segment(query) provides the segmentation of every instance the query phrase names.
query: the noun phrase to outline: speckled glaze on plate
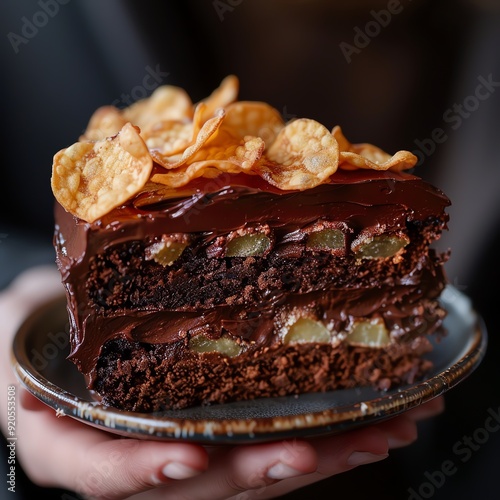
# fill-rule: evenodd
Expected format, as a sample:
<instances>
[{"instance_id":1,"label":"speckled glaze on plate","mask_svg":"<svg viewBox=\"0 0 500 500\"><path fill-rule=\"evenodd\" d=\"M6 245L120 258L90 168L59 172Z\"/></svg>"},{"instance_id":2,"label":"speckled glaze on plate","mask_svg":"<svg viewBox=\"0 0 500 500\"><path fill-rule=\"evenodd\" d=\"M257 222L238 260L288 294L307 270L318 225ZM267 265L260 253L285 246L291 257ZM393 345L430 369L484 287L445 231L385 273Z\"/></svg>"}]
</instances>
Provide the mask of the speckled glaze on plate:
<instances>
[{"instance_id":1,"label":"speckled glaze on plate","mask_svg":"<svg viewBox=\"0 0 500 500\"><path fill-rule=\"evenodd\" d=\"M84 379L73 364L66 359L68 351L68 320L65 297L61 297L44 305L33 313L19 328L12 345L12 364L19 379L28 391L56 411L59 416L68 416L84 423L119 435L145 439L166 440L180 440L211 444L233 444L251 442L262 442L285 438L315 436L336 433L383 420L409 410L451 389L472 373L484 357L487 344L487 333L482 320L473 309L468 298L450 285L445 289L441 300L448 312L445 324L448 334L427 357L434 363L434 368L425 380L394 390L378 392L370 388L363 388L241 402L151 413L134 413L105 406L95 401L85 386Z\"/></svg>"}]
</instances>

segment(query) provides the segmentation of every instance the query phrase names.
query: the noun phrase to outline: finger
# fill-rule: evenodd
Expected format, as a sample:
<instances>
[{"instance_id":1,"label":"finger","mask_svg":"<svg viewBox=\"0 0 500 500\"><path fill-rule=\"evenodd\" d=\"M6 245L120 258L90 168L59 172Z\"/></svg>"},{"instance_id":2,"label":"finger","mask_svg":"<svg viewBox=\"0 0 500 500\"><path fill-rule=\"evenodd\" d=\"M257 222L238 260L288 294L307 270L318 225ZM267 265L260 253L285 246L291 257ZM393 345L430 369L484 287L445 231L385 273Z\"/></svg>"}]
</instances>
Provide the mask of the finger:
<instances>
[{"instance_id":1,"label":"finger","mask_svg":"<svg viewBox=\"0 0 500 500\"><path fill-rule=\"evenodd\" d=\"M231 497L235 500L266 499L276 498L331 476L342 473L362 465L366 465L383 460L388 456L387 452L388 448L384 434L375 427L367 427L367 428L312 440L310 441L316 452L318 459L318 465L317 470L310 474L283 480L260 490L254 490L246 493L242 496L238 495Z\"/></svg>"},{"instance_id":2,"label":"finger","mask_svg":"<svg viewBox=\"0 0 500 500\"><path fill-rule=\"evenodd\" d=\"M444 408L444 398L440 396L413 409L401 415L382 423L378 424L379 429L383 431L386 435L390 449L399 448L412 444L418 438L418 432L417 423L422 420L436 416L443 412Z\"/></svg>"},{"instance_id":3,"label":"finger","mask_svg":"<svg viewBox=\"0 0 500 500\"><path fill-rule=\"evenodd\" d=\"M388 455L388 447L386 436L376 426L371 426L360 429L346 432L341 434L315 440L314 446L319 458L319 463L316 474L327 477L344 472L358 466L376 462L385 459Z\"/></svg>"},{"instance_id":4,"label":"finger","mask_svg":"<svg viewBox=\"0 0 500 500\"><path fill-rule=\"evenodd\" d=\"M233 497L238 499L263 498L272 498L332 475L349 470L359 465L380 460L387 456L387 443L384 435L376 429L368 429L306 441L299 440L278 442L269 444L240 447L224 453L220 452L212 455L210 460L218 460L217 466L213 466L203 475L168 487L163 494L167 492L173 496L196 499L200 498L225 499ZM151 498L161 498L162 492L157 492L157 496Z\"/></svg>"},{"instance_id":5,"label":"finger","mask_svg":"<svg viewBox=\"0 0 500 500\"><path fill-rule=\"evenodd\" d=\"M431 400L408 411L405 415L414 420L417 421L437 416L443 412L445 408L445 400L443 396L439 396Z\"/></svg>"},{"instance_id":6,"label":"finger","mask_svg":"<svg viewBox=\"0 0 500 500\"><path fill-rule=\"evenodd\" d=\"M170 484L164 488L150 492L146 498L150 500L168 498L211 499L209 500L226 499L234 495L253 490L260 492L269 484L273 484L285 478L294 477L310 473L317 468L317 457L313 447L308 442L293 440L252 445L242 445L235 447L220 447L210 451L210 463L208 471L198 477ZM137 500L143 497L138 495Z\"/></svg>"},{"instance_id":7,"label":"finger","mask_svg":"<svg viewBox=\"0 0 500 500\"><path fill-rule=\"evenodd\" d=\"M12 293L22 298L31 302L26 305L30 308L34 304L41 303L63 293L64 289L62 284L60 275L55 266L44 265L31 268L18 275L11 285L10 289Z\"/></svg>"},{"instance_id":8,"label":"finger","mask_svg":"<svg viewBox=\"0 0 500 500\"><path fill-rule=\"evenodd\" d=\"M80 454L78 463L80 467L74 481L76 491L82 494L100 498L113 499L128 498L135 494L153 489L165 484L195 476L204 471L208 465L207 456L203 448L193 444L183 443L168 443L121 438L123 439L108 440L90 448Z\"/></svg>"},{"instance_id":9,"label":"finger","mask_svg":"<svg viewBox=\"0 0 500 500\"><path fill-rule=\"evenodd\" d=\"M402 415L393 418L381 423L377 424L377 428L385 434L388 443L389 449L401 448L402 447L407 446L415 442L418 436L418 430L415 421L406 415Z\"/></svg>"},{"instance_id":10,"label":"finger","mask_svg":"<svg viewBox=\"0 0 500 500\"><path fill-rule=\"evenodd\" d=\"M26 390L20 387L19 394L19 399L20 405L24 410L31 411L53 411L49 407L30 393Z\"/></svg>"},{"instance_id":11,"label":"finger","mask_svg":"<svg viewBox=\"0 0 500 500\"><path fill-rule=\"evenodd\" d=\"M35 306L52 297L63 292L60 276L54 266L40 266L21 273L5 290L0 291L0 334L2 347L0 351L0 378L3 383L15 385L18 381L11 367L10 352L10 344L18 328ZM6 400L1 400L0 405L0 424L5 430L7 412L5 408Z\"/></svg>"},{"instance_id":12,"label":"finger","mask_svg":"<svg viewBox=\"0 0 500 500\"><path fill-rule=\"evenodd\" d=\"M16 278L7 289L3 290L0 294L0 318L2 318L1 331L4 336L12 337L21 323L36 307L44 302L64 293L64 291L59 274L54 266L41 266L25 271Z\"/></svg>"},{"instance_id":13,"label":"finger","mask_svg":"<svg viewBox=\"0 0 500 500\"><path fill-rule=\"evenodd\" d=\"M52 487L61 487L93 498L122 499L172 481L196 475L204 471L208 465L207 453L202 446L184 443L176 443L119 438L103 431L88 426L76 421L70 417L57 418L54 412L37 411L36 413L25 411L19 414L23 419L19 425L25 430L19 436L19 443L23 445L19 456L28 474L38 485ZM45 456L46 460L29 460L34 456ZM43 438L41 438L37 429L43 429Z\"/></svg>"},{"instance_id":14,"label":"finger","mask_svg":"<svg viewBox=\"0 0 500 500\"><path fill-rule=\"evenodd\" d=\"M390 449L399 448L412 444L418 438L418 432L417 423L421 420L438 415L444 411L444 398L440 396L408 411L405 413L376 425L386 435Z\"/></svg>"}]
</instances>

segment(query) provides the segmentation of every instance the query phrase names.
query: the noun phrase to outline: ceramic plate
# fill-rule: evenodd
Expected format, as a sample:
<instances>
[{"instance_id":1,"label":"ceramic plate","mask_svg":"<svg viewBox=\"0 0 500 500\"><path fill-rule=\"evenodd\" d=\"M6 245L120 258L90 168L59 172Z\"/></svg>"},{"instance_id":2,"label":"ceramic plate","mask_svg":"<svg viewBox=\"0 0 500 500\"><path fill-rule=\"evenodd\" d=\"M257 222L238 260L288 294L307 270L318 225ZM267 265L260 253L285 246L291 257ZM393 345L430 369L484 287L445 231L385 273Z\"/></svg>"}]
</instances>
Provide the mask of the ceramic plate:
<instances>
[{"instance_id":1,"label":"ceramic plate","mask_svg":"<svg viewBox=\"0 0 500 500\"><path fill-rule=\"evenodd\" d=\"M448 391L467 377L479 364L484 356L487 343L487 334L482 321L471 306L469 299L453 287L447 287L442 296L442 301L448 312L445 323L449 335L434 346L434 350L427 356L435 366L425 380L394 390L378 392L370 388L344 390L199 407L148 414L123 411L95 402L85 387L83 378L72 363L66 360L68 349L68 321L65 298L61 297L36 310L19 329L13 342L12 357L13 366L20 381L30 392L61 415L68 416L82 422L116 434L138 438L164 440L180 440L216 444L260 442L285 438L315 436L340 432L386 419L406 411Z\"/></svg>"}]
</instances>

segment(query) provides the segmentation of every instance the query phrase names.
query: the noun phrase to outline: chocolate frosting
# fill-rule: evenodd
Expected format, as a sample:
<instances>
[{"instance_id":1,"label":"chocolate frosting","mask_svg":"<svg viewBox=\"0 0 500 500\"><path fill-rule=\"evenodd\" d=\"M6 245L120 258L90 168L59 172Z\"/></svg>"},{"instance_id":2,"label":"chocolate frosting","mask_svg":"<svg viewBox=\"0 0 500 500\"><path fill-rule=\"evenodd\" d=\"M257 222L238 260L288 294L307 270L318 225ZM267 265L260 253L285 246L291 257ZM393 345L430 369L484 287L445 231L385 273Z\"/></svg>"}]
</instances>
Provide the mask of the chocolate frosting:
<instances>
[{"instance_id":1,"label":"chocolate frosting","mask_svg":"<svg viewBox=\"0 0 500 500\"><path fill-rule=\"evenodd\" d=\"M111 244L163 234L204 232L214 236L234 230L248 223L266 222L288 233L305 226L322 217L348 222L354 229L383 225L395 227L407 220L424 220L429 217L441 217L444 209L451 204L449 199L437 188L410 174L389 171L357 170L337 172L330 182L306 191L280 191L255 176L224 174L215 179L193 182L190 190L184 190L185 195L169 198L149 206L136 207L131 203L118 208L93 223L87 223L66 212L60 205L56 204L55 242L59 267L66 282L66 273L85 261L85 257L97 254Z\"/></svg>"}]
</instances>

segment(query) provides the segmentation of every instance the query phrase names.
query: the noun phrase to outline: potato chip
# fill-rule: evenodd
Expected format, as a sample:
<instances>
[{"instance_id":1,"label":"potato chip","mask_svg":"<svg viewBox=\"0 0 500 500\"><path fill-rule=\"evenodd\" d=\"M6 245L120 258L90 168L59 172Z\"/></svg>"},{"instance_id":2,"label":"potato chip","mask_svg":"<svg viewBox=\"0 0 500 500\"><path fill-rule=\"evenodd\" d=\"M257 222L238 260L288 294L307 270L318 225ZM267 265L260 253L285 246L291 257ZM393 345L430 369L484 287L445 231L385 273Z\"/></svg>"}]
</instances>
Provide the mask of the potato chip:
<instances>
[{"instance_id":1,"label":"potato chip","mask_svg":"<svg viewBox=\"0 0 500 500\"><path fill-rule=\"evenodd\" d=\"M177 120L192 119L193 111L193 104L186 91L178 87L170 85L164 85L157 88L149 97L139 100L123 110L123 115L126 121L128 121L144 130L158 122L172 120Z\"/></svg>"},{"instance_id":2,"label":"potato chip","mask_svg":"<svg viewBox=\"0 0 500 500\"><path fill-rule=\"evenodd\" d=\"M152 170L152 160L146 145L140 136L138 129L128 122L115 136L95 142L78 142L54 155L51 184L55 197L68 212L88 222L93 222L129 199L141 190L148 180Z\"/></svg>"},{"instance_id":3,"label":"potato chip","mask_svg":"<svg viewBox=\"0 0 500 500\"><path fill-rule=\"evenodd\" d=\"M402 150L397 152L392 156L379 148L370 144L363 143L352 145L352 152L341 152L340 155L341 166L344 167L344 162L359 168L379 170L386 170L401 171L414 167L418 159L412 152Z\"/></svg>"},{"instance_id":4,"label":"potato chip","mask_svg":"<svg viewBox=\"0 0 500 500\"><path fill-rule=\"evenodd\" d=\"M282 190L306 190L328 181L339 167L345 169L403 170L413 167L418 159L409 151L399 151L392 156L374 145L366 143L352 144L337 125L329 132L322 124L310 119L298 119L285 123L279 112L267 103L256 101L237 101L239 83L236 76L230 75L206 98L194 105L187 93L179 87L165 85L158 88L151 95L122 110L112 106L104 106L96 110L79 142L54 155L52 182L54 194L65 209L86 221L91 222L133 197L133 205L139 207L172 197L193 194L188 184L197 177L214 178L222 173L259 175L270 184ZM153 176L153 160L158 168Z\"/></svg>"},{"instance_id":5,"label":"potato chip","mask_svg":"<svg viewBox=\"0 0 500 500\"><path fill-rule=\"evenodd\" d=\"M204 166L189 166L170 170L166 173L162 174L154 174L151 179L155 183L163 184L170 188L176 188L181 187L187 184L192 180L203 175Z\"/></svg>"},{"instance_id":6,"label":"potato chip","mask_svg":"<svg viewBox=\"0 0 500 500\"><path fill-rule=\"evenodd\" d=\"M207 106L203 108L202 123L212 117L219 108L224 108L237 99L239 88L239 82L237 77L233 75L230 75L223 79L219 87L213 91L211 95L201 101Z\"/></svg>"},{"instance_id":7,"label":"potato chip","mask_svg":"<svg viewBox=\"0 0 500 500\"><path fill-rule=\"evenodd\" d=\"M225 144L225 145L218 143L218 139L208 145L203 147L192 159L192 164L197 163L203 163L217 167L221 166L222 162L228 162L238 168L238 171L246 172L250 171L261 157L264 150L265 144L263 140L258 137L247 136L239 142L233 141ZM221 168L222 171L227 171L231 168L229 165Z\"/></svg>"},{"instance_id":8,"label":"potato chip","mask_svg":"<svg viewBox=\"0 0 500 500\"><path fill-rule=\"evenodd\" d=\"M146 131L141 131L141 135L145 141L149 149L157 151L162 157L171 157L181 153L191 144L193 133L193 124L190 122L175 120L162 120L149 127Z\"/></svg>"},{"instance_id":9,"label":"potato chip","mask_svg":"<svg viewBox=\"0 0 500 500\"><path fill-rule=\"evenodd\" d=\"M276 109L264 102L244 101L239 101L228 105L225 109L226 113L226 117L224 121L223 128L228 130L238 138L243 138L248 135L262 138L267 146L273 143L280 131L284 128L285 124L280 114Z\"/></svg>"},{"instance_id":10,"label":"potato chip","mask_svg":"<svg viewBox=\"0 0 500 500\"><path fill-rule=\"evenodd\" d=\"M201 102L196 105L192 122L192 143L196 142L196 137L206 121L205 118L207 106L204 102Z\"/></svg>"},{"instance_id":11,"label":"potato chip","mask_svg":"<svg viewBox=\"0 0 500 500\"><path fill-rule=\"evenodd\" d=\"M211 136L215 134L220 126L225 116L225 111L221 109L217 112L216 116L206 121L199 131L194 142L185 149L180 159L173 161L168 157L166 157L157 151L152 151L151 154L155 161L165 168L168 169L175 169L188 162L188 161L208 140Z\"/></svg>"},{"instance_id":12,"label":"potato chip","mask_svg":"<svg viewBox=\"0 0 500 500\"><path fill-rule=\"evenodd\" d=\"M362 154L348 151L344 151L340 154L341 168L348 169L353 167L377 170L392 170L398 172L414 167L417 162L417 157L408 151L399 151L392 156L386 153L377 151L368 153L374 159L371 160L365 156L367 153L364 149Z\"/></svg>"},{"instance_id":13,"label":"potato chip","mask_svg":"<svg viewBox=\"0 0 500 500\"><path fill-rule=\"evenodd\" d=\"M223 172L236 174L241 172L241 169L235 164L229 161L219 160L211 160L207 161L194 162L186 167L168 171L166 174L154 174L151 179L154 182L163 184L170 188L178 188L186 185L191 181L206 174L210 178L216 177L218 175Z\"/></svg>"},{"instance_id":14,"label":"potato chip","mask_svg":"<svg viewBox=\"0 0 500 500\"><path fill-rule=\"evenodd\" d=\"M351 144L344 136L340 126L336 125L332 130L332 135L337 141L339 148L339 152L346 151L350 151L352 145Z\"/></svg>"},{"instance_id":15,"label":"potato chip","mask_svg":"<svg viewBox=\"0 0 500 500\"><path fill-rule=\"evenodd\" d=\"M367 143L352 144L345 138L340 127L336 126L332 131L332 135L338 142L340 151L340 155L339 167L345 170L350 170L357 169L392 170L399 171L411 168L417 163L417 157L408 151L400 151L392 156L381 149L371 144Z\"/></svg>"},{"instance_id":16,"label":"potato chip","mask_svg":"<svg viewBox=\"0 0 500 500\"><path fill-rule=\"evenodd\" d=\"M203 103L199 103L196 107L192 121L187 121L171 120L158 122L152 125L146 130L141 132L141 136L145 139L146 143L159 163L166 166L177 163L182 157L182 153L190 146L196 143L199 134L204 124L202 120L207 106ZM203 137L208 140L207 136Z\"/></svg>"},{"instance_id":17,"label":"potato chip","mask_svg":"<svg viewBox=\"0 0 500 500\"><path fill-rule=\"evenodd\" d=\"M81 141L88 140L95 141L116 135L127 122L119 109L113 106L102 106L95 111L91 117L84 133L79 139Z\"/></svg>"},{"instance_id":18,"label":"potato chip","mask_svg":"<svg viewBox=\"0 0 500 500\"><path fill-rule=\"evenodd\" d=\"M339 158L339 151L337 142L328 129L314 120L308 119L297 119L287 124L281 131L274 142L267 151L267 159L261 160L258 167L261 174L268 182L284 190L303 190L317 186L327 179L337 170Z\"/></svg>"},{"instance_id":19,"label":"potato chip","mask_svg":"<svg viewBox=\"0 0 500 500\"><path fill-rule=\"evenodd\" d=\"M172 188L180 187L185 185L195 178L203 176L212 178L223 172L235 174L243 172L250 173L253 168L262 155L265 145L263 140L257 137L253 137L247 136L241 143L228 143L225 148L219 144L211 146L205 146L199 150L197 154L193 157L188 165L174 170L170 170L164 174L156 174L151 177L152 182L163 184Z\"/></svg>"}]
</instances>

